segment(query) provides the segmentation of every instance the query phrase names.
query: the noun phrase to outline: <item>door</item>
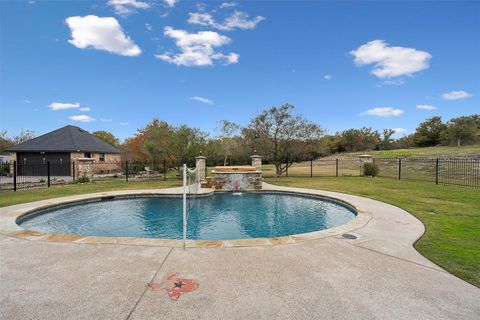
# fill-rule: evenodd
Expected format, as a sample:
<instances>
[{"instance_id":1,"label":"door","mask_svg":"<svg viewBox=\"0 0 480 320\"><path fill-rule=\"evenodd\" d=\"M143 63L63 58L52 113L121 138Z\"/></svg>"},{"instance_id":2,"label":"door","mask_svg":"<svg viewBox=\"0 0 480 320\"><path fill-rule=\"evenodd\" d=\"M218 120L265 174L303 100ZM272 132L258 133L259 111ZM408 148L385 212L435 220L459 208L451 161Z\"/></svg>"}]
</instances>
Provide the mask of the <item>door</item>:
<instances>
[{"instance_id":1,"label":"door","mask_svg":"<svg viewBox=\"0 0 480 320\"><path fill-rule=\"evenodd\" d=\"M70 176L71 172L70 153L43 153L37 152L35 153L32 152L28 153L17 153L18 175L29 176L47 176L47 163L50 162L50 176Z\"/></svg>"}]
</instances>

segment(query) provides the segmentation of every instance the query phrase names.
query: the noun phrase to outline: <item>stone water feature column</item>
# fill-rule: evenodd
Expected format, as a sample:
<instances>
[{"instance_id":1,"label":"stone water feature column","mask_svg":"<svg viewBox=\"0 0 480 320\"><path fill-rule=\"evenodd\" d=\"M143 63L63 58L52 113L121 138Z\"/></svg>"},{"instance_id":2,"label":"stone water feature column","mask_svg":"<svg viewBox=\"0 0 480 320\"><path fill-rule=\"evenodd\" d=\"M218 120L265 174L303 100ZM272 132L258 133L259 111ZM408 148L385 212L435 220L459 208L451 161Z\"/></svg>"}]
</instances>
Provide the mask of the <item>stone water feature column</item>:
<instances>
[{"instance_id":1,"label":"stone water feature column","mask_svg":"<svg viewBox=\"0 0 480 320\"><path fill-rule=\"evenodd\" d=\"M196 157L196 167L198 171L198 175L200 182L206 179L206 157L201 155L200 155Z\"/></svg>"},{"instance_id":2,"label":"stone water feature column","mask_svg":"<svg viewBox=\"0 0 480 320\"><path fill-rule=\"evenodd\" d=\"M254 154L255 155L250 156L252 162L252 166L255 167L256 167L257 170L261 171L262 161L262 156Z\"/></svg>"}]
</instances>

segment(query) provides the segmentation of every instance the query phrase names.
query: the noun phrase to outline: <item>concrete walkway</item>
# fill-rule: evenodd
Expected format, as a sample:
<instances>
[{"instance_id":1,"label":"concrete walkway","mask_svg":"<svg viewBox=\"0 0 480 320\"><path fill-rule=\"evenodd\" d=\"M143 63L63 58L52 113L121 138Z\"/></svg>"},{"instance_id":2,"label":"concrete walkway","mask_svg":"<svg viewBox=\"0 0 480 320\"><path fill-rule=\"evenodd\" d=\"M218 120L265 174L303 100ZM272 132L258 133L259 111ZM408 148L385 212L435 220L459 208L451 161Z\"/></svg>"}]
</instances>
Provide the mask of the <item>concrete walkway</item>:
<instances>
[{"instance_id":1,"label":"concrete walkway","mask_svg":"<svg viewBox=\"0 0 480 320\"><path fill-rule=\"evenodd\" d=\"M446 272L426 259L413 249L412 244L424 231L423 225L408 213L394 206L364 198L330 192L319 191L315 193L341 198L370 213L372 217L366 225L349 233L359 236L356 240L345 239L340 235L273 246L222 248L189 248L185 250L179 248L130 245L44 242L0 236L0 318L9 319L477 319L480 312L480 290ZM164 289L147 287L148 283L161 284L170 272L178 272L180 277L196 280L199 287L194 291L183 294L177 301L172 300ZM308 190L276 187L264 184L265 189L303 192Z\"/></svg>"}]
</instances>

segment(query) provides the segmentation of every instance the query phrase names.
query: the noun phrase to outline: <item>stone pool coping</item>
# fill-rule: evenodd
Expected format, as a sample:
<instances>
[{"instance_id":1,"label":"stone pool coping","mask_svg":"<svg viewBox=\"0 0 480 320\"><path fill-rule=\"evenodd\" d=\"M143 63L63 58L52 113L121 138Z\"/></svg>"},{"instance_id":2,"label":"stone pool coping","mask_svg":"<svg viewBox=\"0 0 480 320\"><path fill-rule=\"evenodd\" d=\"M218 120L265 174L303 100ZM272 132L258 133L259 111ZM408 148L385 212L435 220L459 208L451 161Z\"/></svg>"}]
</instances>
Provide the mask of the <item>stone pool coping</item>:
<instances>
[{"instance_id":1,"label":"stone pool coping","mask_svg":"<svg viewBox=\"0 0 480 320\"><path fill-rule=\"evenodd\" d=\"M171 247L182 248L183 240L150 238L88 236L65 234L54 234L24 229L15 223L18 219L34 211L51 207L90 200L115 197L142 196L164 195L177 196L182 194L182 187L174 188L112 191L71 196L38 201L0 208L0 234L11 237L33 241L56 242L86 244L106 244L140 246ZM229 240L186 240L186 248L222 248L268 246L288 244L336 236L356 230L366 225L372 217L372 213L362 208L361 203L351 199L347 194L337 193L333 196L329 195L325 191L319 190L284 187L263 183L263 189L255 192L274 192L318 196L327 200L350 206L356 209L357 216L345 224L336 227L323 230L281 237L265 238L253 238ZM213 189L203 188L198 192L202 195L209 195L214 193Z\"/></svg>"}]
</instances>

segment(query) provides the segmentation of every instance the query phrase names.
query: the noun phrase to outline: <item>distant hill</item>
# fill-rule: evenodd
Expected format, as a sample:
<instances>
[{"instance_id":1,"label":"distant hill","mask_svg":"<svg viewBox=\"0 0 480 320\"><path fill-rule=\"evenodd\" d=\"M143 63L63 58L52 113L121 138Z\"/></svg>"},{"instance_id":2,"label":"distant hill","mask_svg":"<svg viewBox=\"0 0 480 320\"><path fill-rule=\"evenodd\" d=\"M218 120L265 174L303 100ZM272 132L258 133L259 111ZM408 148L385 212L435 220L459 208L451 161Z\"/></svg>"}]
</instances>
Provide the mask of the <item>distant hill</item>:
<instances>
[{"instance_id":1,"label":"distant hill","mask_svg":"<svg viewBox=\"0 0 480 320\"><path fill-rule=\"evenodd\" d=\"M341 153L326 157L327 159L344 158L355 158L361 155L368 154L377 157L383 157L387 158L394 157L418 157L441 158L464 157L469 157L480 158L480 145L476 145L474 146L465 146L457 147L443 146L435 147L415 148L405 149L387 150L365 151L345 153Z\"/></svg>"}]
</instances>

